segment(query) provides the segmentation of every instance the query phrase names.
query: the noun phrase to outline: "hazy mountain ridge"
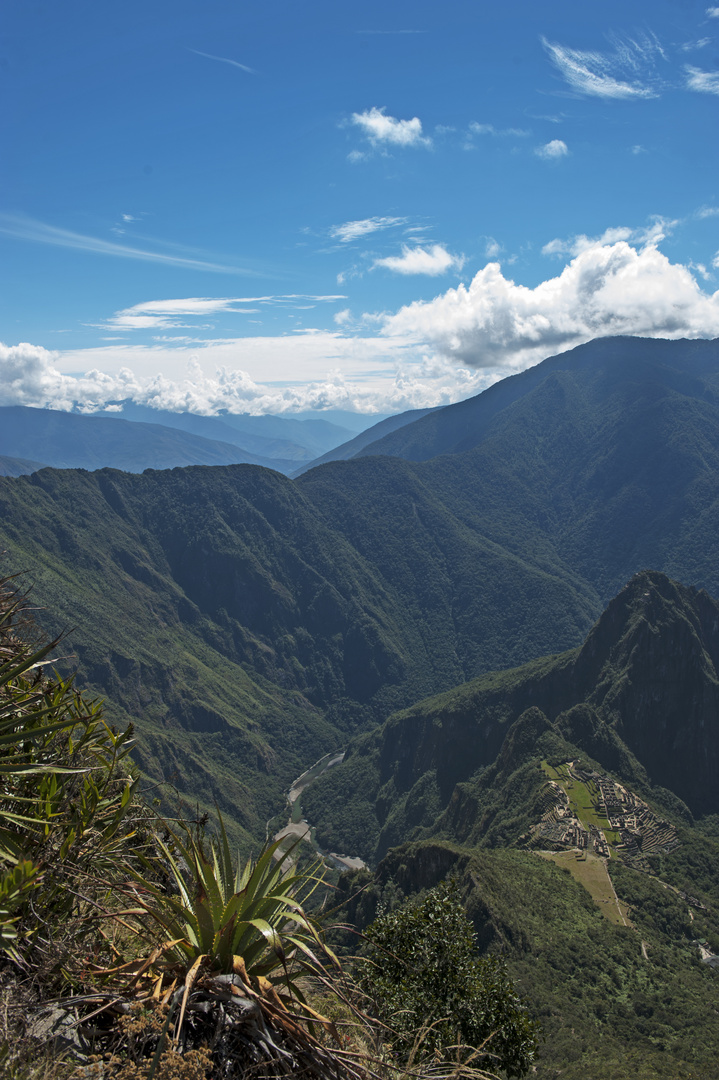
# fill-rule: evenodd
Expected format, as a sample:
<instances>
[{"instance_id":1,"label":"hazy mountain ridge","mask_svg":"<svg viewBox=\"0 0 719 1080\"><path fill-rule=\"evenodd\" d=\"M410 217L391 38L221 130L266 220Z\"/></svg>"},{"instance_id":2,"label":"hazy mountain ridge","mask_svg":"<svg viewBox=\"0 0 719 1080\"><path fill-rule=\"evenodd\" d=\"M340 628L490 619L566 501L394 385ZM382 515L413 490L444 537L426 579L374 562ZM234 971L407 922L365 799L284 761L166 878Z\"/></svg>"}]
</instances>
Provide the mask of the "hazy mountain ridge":
<instances>
[{"instance_id":1,"label":"hazy mountain ridge","mask_svg":"<svg viewBox=\"0 0 719 1080\"><path fill-rule=\"evenodd\" d=\"M393 416L386 418L347 441L330 450L323 455L304 465L292 475L296 477L317 466L331 461L346 460L359 455L359 452L369 445L373 445L387 434L416 421L429 413L438 410L428 408L424 409L409 410Z\"/></svg>"},{"instance_id":2,"label":"hazy mountain ridge","mask_svg":"<svg viewBox=\"0 0 719 1080\"><path fill-rule=\"evenodd\" d=\"M287 473L348 438L350 430L320 419L298 419L268 416L204 416L126 404L122 412L84 414L14 406L0 407L0 453L12 458L27 459L22 468L23 474L42 467L98 469L108 467L137 472L150 468L162 469L194 465L257 464Z\"/></svg>"},{"instance_id":3,"label":"hazy mountain ridge","mask_svg":"<svg viewBox=\"0 0 719 1080\"><path fill-rule=\"evenodd\" d=\"M158 424L129 421L115 417L88 415L18 406L0 407L0 451L12 457L42 459L55 468L94 469L110 467L132 472L140 472L147 468L170 468L194 465L221 465L244 463L270 465L270 459L260 457L230 442L224 442ZM292 462L277 460L274 467L292 468Z\"/></svg>"},{"instance_id":4,"label":"hazy mountain ridge","mask_svg":"<svg viewBox=\"0 0 719 1080\"><path fill-rule=\"evenodd\" d=\"M209 416L186 412L173 412L124 401L121 412L100 411L97 415L176 428L206 438L236 445L257 455L263 464L276 458L284 462L297 461L309 462L312 458L345 441L355 433L349 428L326 419L288 416L233 414L224 412Z\"/></svg>"},{"instance_id":5,"label":"hazy mountain ridge","mask_svg":"<svg viewBox=\"0 0 719 1080\"><path fill-rule=\"evenodd\" d=\"M4 455L0 455L0 475L16 477L17 476L28 475L41 468L47 467L46 463Z\"/></svg>"}]
</instances>

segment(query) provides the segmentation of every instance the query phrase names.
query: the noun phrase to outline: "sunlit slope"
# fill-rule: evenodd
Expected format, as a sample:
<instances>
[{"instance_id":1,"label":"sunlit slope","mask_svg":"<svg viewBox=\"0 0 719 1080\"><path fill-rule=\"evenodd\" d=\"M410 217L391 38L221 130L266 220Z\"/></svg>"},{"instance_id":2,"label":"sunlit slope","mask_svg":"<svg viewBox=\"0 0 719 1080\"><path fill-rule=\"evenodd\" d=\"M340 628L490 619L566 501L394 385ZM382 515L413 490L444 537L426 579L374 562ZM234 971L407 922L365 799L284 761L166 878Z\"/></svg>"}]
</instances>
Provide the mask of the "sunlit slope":
<instances>
[{"instance_id":1,"label":"sunlit slope","mask_svg":"<svg viewBox=\"0 0 719 1080\"><path fill-rule=\"evenodd\" d=\"M373 881L361 875L342 883L347 914L363 927L374 915L380 902L388 906L450 877L457 881L481 949L500 955L545 1034L533 1074L540 1080L606 1080L623 1080L630 1075L642 1080L717 1080L719 1035L714 1015L717 973L701 962L699 950L691 941L698 937L719 940L715 903L711 911L691 909L674 889L649 876L626 868L612 859L612 881L631 920L629 927L609 920L584 886L557 866L531 852L496 849L469 849L448 842L424 841L392 850L377 868ZM693 859L694 867L717 865L717 840L704 838ZM708 886L712 902L718 894L716 873Z\"/></svg>"},{"instance_id":2,"label":"sunlit slope","mask_svg":"<svg viewBox=\"0 0 719 1080\"><path fill-rule=\"evenodd\" d=\"M43 471L31 478L4 482L0 488L1 545L9 568L28 571L40 622L49 632L70 631L59 652L76 655L82 682L107 698L108 714L117 722L135 721L140 737L138 756L149 775L173 779L191 804L212 805L213 799L254 838L263 836L266 821L281 805L283 791L311 758L338 742L338 732L300 690L305 682L291 635L293 598L281 579L282 543L261 511L248 506L230 471L199 469L137 476L107 471L95 473ZM291 553L293 583L308 605L321 602L325 582L314 569L304 573ZM249 470L246 481L272 486L282 479L266 470ZM267 643L262 629L272 623L279 648ZM246 614L244 625L228 614L241 606ZM281 499L269 499L278 514ZM290 501L296 493L284 482Z\"/></svg>"},{"instance_id":3,"label":"sunlit slope","mask_svg":"<svg viewBox=\"0 0 719 1080\"><path fill-rule=\"evenodd\" d=\"M0 482L0 541L9 569L27 571L47 630L72 629L64 651L76 652L82 680L108 699L110 714L119 721L135 720L142 737L140 754L147 772L158 777L177 771L180 790L206 804L215 797L256 836L281 804L281 792L307 764L345 738L346 731L460 679L477 664L491 665L539 650L558 630L536 618L537 635L515 640L519 605L553 611L565 643L575 638L591 616L591 602L565 584L469 535L429 493L416 491L424 515L439 514L440 544L405 546L401 571L384 551L390 541L378 523L374 547L344 537L295 484L276 473L251 466L132 474L103 470L94 473L49 470ZM472 597L486 612L468 631L453 625L455 596ZM395 529L404 517L404 504L397 502Z\"/></svg>"}]
</instances>

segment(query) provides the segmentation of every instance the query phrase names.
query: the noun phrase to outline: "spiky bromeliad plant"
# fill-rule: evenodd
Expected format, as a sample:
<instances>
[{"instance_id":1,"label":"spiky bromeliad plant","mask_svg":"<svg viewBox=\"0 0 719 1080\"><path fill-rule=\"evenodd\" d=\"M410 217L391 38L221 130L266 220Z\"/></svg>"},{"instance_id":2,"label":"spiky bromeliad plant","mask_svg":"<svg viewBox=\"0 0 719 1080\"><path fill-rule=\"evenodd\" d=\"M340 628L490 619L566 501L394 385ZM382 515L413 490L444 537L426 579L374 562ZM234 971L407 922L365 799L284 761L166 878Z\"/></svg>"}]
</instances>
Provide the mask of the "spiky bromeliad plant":
<instances>
[{"instance_id":1,"label":"spiky bromeliad plant","mask_svg":"<svg viewBox=\"0 0 719 1080\"><path fill-rule=\"evenodd\" d=\"M336 963L334 955L323 942L315 920L305 910L306 901L323 880L313 869L296 872L291 853L281 851L282 840L267 846L255 863L251 859L235 868L225 828L220 817L220 835L208 841L186 829L186 840L171 830L169 842L156 840L167 865L176 894L165 892L149 879L138 877L138 901L169 938L161 950L165 960L188 971L200 963L209 971L228 974L241 968L247 977L285 986L289 992L298 996L297 975L309 965L316 969L327 959ZM151 901L143 899L143 892L153 897Z\"/></svg>"},{"instance_id":2,"label":"spiky bromeliad plant","mask_svg":"<svg viewBox=\"0 0 719 1080\"><path fill-rule=\"evenodd\" d=\"M340 1045L340 1037L333 1023L312 1008L301 989L300 976L322 976L328 966L339 968L338 960L323 941L317 922L304 908L307 899L323 881L316 868L297 870L290 851L283 851L281 840L266 846L258 859L235 868L222 818L218 837L209 840L185 824L183 836L168 828L166 839L156 839L159 858L146 858L146 874L135 873L131 896L139 906L121 914L136 916L136 931L152 952L119 966L94 972L112 992L140 1005L170 1009L154 1055L159 1063L165 1053L187 1052L210 1039L233 1076L245 1075L243 1069L266 1077L285 1074L290 1059L309 1076L363 1080L366 1071L353 1065L353 1055L329 1049L316 1038L315 1021ZM169 873L169 890L157 884L158 863ZM166 940L158 944L158 929Z\"/></svg>"}]
</instances>

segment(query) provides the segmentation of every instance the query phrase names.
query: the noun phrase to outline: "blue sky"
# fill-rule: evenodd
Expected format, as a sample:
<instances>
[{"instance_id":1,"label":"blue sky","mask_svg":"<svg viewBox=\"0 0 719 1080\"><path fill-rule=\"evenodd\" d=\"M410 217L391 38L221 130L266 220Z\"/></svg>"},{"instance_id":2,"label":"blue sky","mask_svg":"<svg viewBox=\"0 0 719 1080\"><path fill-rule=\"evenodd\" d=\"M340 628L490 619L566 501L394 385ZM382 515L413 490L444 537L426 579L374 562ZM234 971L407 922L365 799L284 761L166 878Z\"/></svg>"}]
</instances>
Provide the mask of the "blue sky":
<instances>
[{"instance_id":1,"label":"blue sky","mask_svg":"<svg viewBox=\"0 0 719 1080\"><path fill-rule=\"evenodd\" d=\"M14 5L6 15L1 51L3 167L0 177L0 403L91 409L127 398L175 410L277 412L316 408L385 412L458 400L527 365L601 334L719 337L719 8L700 3L467 2L212 2L148 0L114 5L67 0Z\"/></svg>"}]
</instances>

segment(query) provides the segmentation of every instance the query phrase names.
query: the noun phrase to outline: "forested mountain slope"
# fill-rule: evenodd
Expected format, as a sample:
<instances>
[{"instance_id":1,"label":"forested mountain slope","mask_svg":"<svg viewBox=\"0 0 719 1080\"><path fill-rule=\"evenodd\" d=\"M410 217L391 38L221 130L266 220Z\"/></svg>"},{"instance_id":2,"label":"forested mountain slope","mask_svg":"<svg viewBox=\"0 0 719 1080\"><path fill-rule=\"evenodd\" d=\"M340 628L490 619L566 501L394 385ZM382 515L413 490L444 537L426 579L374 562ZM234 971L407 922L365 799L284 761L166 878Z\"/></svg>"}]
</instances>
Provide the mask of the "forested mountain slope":
<instances>
[{"instance_id":1,"label":"forested mountain slope","mask_svg":"<svg viewBox=\"0 0 719 1080\"><path fill-rule=\"evenodd\" d=\"M118 720L134 718L144 735L143 764L153 774L179 769L185 790L206 800L221 789L223 800L232 801L220 773L230 775L237 756L246 781L259 769L262 809L243 796L229 810L256 831L280 800L280 791L312 760L344 738L347 727L369 722L463 677L465 648L453 623L452 594L486 591L481 567L490 567L495 601L469 633L474 648L487 665L513 654L522 657L562 635L565 645L591 617L591 602L562 581L482 544L438 506L438 543L420 556L421 544L405 553L404 579L416 581L417 600L408 607L405 580L396 581L316 513L316 508L294 483L269 470L237 466L224 469L185 469L136 475L105 470L89 472L42 470L29 477L0 480L0 543L13 570L28 570L35 583L34 598L52 611L45 624L50 632L72 627L69 646L77 652L84 680L109 699L109 712ZM533 597L533 616L524 642L503 643ZM257 753L231 741L250 731ZM545 623L539 608L552 613L552 623Z\"/></svg>"},{"instance_id":2,"label":"forested mountain slope","mask_svg":"<svg viewBox=\"0 0 719 1080\"><path fill-rule=\"evenodd\" d=\"M363 447L360 456L389 455L420 462L446 453L461 453L478 445L493 433L504 412L531 393L550 376L571 373L582 396L588 404L602 404L623 384L633 385L637 391L646 386L665 386L692 397L703 398L716 404L719 391L719 371L717 367L717 342L702 340L671 340L613 337L597 339L551 358L516 375L503 379L481 394L418 419L411 427L397 428Z\"/></svg>"},{"instance_id":3,"label":"forested mountain slope","mask_svg":"<svg viewBox=\"0 0 719 1080\"><path fill-rule=\"evenodd\" d=\"M719 596L719 343L706 341L678 342L607 338L579 348L493 386L479 396L429 415L389 437L405 441L401 447L382 441L373 448L407 455L421 444L424 460L410 466L416 482L437 495L470 531L550 571L582 579L605 603L638 568L654 567ZM319 507L336 501L351 518L349 532L361 531L361 506L372 504L375 485L391 474L391 459L383 458L315 469L298 481L309 492L320 491Z\"/></svg>"},{"instance_id":4,"label":"forested mountain slope","mask_svg":"<svg viewBox=\"0 0 719 1080\"><path fill-rule=\"evenodd\" d=\"M471 448L416 462L388 456L329 463L293 480L252 465L127 473L42 470L30 477L0 478L0 545L9 571L29 570L38 604L49 606L48 629L73 628L70 641L86 677L121 721L132 717L148 735L145 766L155 776L177 769L184 789L206 805L217 793L250 833L258 836L285 786L315 758L388 714L470 678L579 645L604 604L634 572L649 565L719 595L719 416L717 343L613 340L588 345L495 386L474 400L434 412L397 432L405 438L428 421L446 431L476 413ZM260 777L250 799L236 785L245 784Z\"/></svg>"},{"instance_id":5,"label":"forested mountain slope","mask_svg":"<svg viewBox=\"0 0 719 1080\"><path fill-rule=\"evenodd\" d=\"M393 716L375 732L354 738L343 761L302 792L302 812L317 829L317 840L332 850L365 855L374 866L340 882L344 917L361 930L382 906L385 910L451 876L458 883L482 949L502 956L547 1035L534 1069L539 1078L625 1077L714 1079L719 1075L712 1011L719 971L719 788L719 604L704 592L686 588L655 572L641 572L613 599L580 648L508 671L487 675ZM701 1040L689 1032L712 1032Z\"/></svg>"}]
</instances>

